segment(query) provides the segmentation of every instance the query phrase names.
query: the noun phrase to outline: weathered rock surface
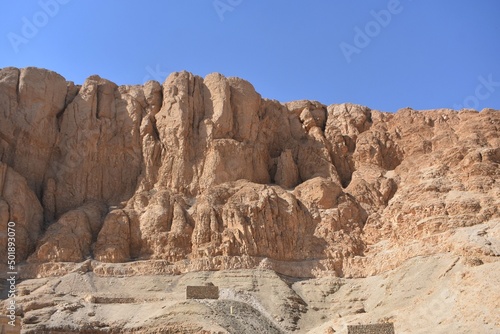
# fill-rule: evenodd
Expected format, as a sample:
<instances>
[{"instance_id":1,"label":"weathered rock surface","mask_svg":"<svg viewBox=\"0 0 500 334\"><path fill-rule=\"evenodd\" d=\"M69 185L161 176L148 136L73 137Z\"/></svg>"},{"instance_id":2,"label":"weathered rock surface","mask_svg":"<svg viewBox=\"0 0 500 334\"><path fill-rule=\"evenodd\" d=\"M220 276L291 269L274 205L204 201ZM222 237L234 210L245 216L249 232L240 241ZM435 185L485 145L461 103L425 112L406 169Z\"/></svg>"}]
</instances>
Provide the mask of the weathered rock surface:
<instances>
[{"instance_id":1,"label":"weathered rock surface","mask_svg":"<svg viewBox=\"0 0 500 334\"><path fill-rule=\"evenodd\" d=\"M34 68L3 68L0 72L0 258L7 258L7 222L16 222L16 259L23 279L19 312L29 333L56 331L98 333L130 332L153 333L164 331L184 333L249 332L342 332L349 323L395 321L397 331L443 333L480 331L493 334L499 327L498 260L500 253L500 111L442 110L417 111L407 108L391 114L352 104L325 105L314 101L295 101L284 104L261 98L249 82L212 73L204 78L185 72L171 74L163 84L151 81L142 86L121 86L92 75L80 87L53 72ZM208 278L222 287L220 300L206 303L178 301L186 283L201 283ZM283 280L271 271L294 277L318 277L307 281ZM140 286L136 294L125 292L128 285ZM158 275L144 280L143 288L137 275ZM220 273L188 273L207 270ZM226 271L250 268L254 271Z\"/></svg>"},{"instance_id":2,"label":"weathered rock surface","mask_svg":"<svg viewBox=\"0 0 500 334\"><path fill-rule=\"evenodd\" d=\"M494 262L500 251L494 244L473 248L467 239L460 245L454 243L458 230L485 225L485 235L499 222L500 192L500 117L498 111L487 109L481 112L444 110L416 111L406 108L392 115L351 104L325 105L312 101L296 101L285 104L261 98L249 82L216 74L202 78L186 72L172 73L162 85L152 81L142 86L119 86L93 75L78 87L50 70L5 68L0 71L0 182L0 216L2 227L14 220L18 227L18 261L29 259L28 272L45 262L79 262L88 258L113 263L134 260L164 260L171 265L186 260L198 270L215 258L227 264L232 256L249 265L267 259L272 263L295 263L307 261L301 276L317 275L321 272L333 272L341 276L364 276L394 268L410 257L449 251ZM218 269L213 262L204 269Z\"/></svg>"},{"instance_id":3,"label":"weathered rock surface","mask_svg":"<svg viewBox=\"0 0 500 334\"><path fill-rule=\"evenodd\" d=\"M29 187L25 178L16 172L6 164L0 162L0 223L2 227L0 234L0 257L7 260L7 249L8 241L14 241L15 245L8 248L15 248L16 259L24 259L34 251L34 246L39 238L43 222L43 209L37 197ZM2 263L3 266L8 263Z\"/></svg>"},{"instance_id":4,"label":"weathered rock surface","mask_svg":"<svg viewBox=\"0 0 500 334\"><path fill-rule=\"evenodd\" d=\"M500 283L499 261L473 267L452 254L440 254L427 257L416 257L394 270L373 277L352 279L329 277L297 280L277 275L274 271L261 269L194 272L181 275L131 276L104 277L93 273L91 267L58 277L40 278L23 281L19 286L18 304L23 317L25 333L225 333L308 333L312 334L333 333L347 334L347 325L393 322L397 333L479 333L496 334L500 325L498 287ZM192 285L204 285L208 282L215 284L220 291L218 300L186 299L186 287Z\"/></svg>"},{"instance_id":5,"label":"weathered rock surface","mask_svg":"<svg viewBox=\"0 0 500 334\"><path fill-rule=\"evenodd\" d=\"M392 115L353 104L324 105L314 101L279 102L262 98L247 81L212 73L204 78L185 72L171 74L163 84L151 81L142 86L119 86L97 76L90 76L80 87L53 72L34 68L5 68L0 71L0 256L6 258L7 222L16 223L16 255L22 278L58 276L72 272L91 273L104 277L186 273L191 271L260 268L295 277L333 276L355 278L379 275L404 266L411 258L446 253L467 267L497 266L500 253L500 112L492 109L455 111L446 109L417 111L405 107ZM297 319L309 319L295 313L300 308L296 295L291 295L295 315L282 324L239 303L198 306L200 314L225 314L210 331L241 327L241 322L224 323L228 305L256 319L256 331L271 331L297 330ZM188 328L171 313L171 331L194 332L205 327L195 324ZM302 288L297 288L306 304L320 303ZM34 314L30 321L48 323L51 314ZM489 291L486 308L495 309L493 292ZM375 300L368 305L353 305L361 313L374 305ZM29 310L50 307L27 304ZM442 333L457 328L442 325ZM481 270L465 274L476 277ZM472 287L474 280L462 278Z\"/></svg>"}]
</instances>

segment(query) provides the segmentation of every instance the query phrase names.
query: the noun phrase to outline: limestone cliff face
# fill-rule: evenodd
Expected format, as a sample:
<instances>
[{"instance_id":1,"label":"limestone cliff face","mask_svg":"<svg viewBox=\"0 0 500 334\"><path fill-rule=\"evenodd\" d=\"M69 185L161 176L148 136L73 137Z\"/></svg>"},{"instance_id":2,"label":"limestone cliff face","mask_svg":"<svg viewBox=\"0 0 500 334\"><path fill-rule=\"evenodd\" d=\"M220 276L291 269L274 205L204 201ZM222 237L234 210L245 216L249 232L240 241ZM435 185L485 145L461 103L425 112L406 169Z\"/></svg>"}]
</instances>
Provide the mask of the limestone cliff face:
<instances>
[{"instance_id":1,"label":"limestone cliff face","mask_svg":"<svg viewBox=\"0 0 500 334\"><path fill-rule=\"evenodd\" d=\"M241 79L212 74L204 78L185 72L171 74L163 84L152 81L142 86L118 86L97 76L90 77L80 86L67 81L56 73L36 68L5 68L0 70L0 224L4 231L8 221L15 221L18 229L18 260L28 262L30 267L43 268L43 263L80 262L90 258L96 263L123 262L134 260L160 260L181 270L222 268L224 263L234 266L253 266L259 263L286 272L286 267L304 268L298 275L314 275L326 271L348 276L362 276L393 268L409 257L447 251L492 261L500 254L500 167L500 113L487 108L481 112L443 110L417 111L408 108L391 115L353 104L324 105L313 101L297 101L284 104L261 98L251 84ZM5 254L6 235L3 231L0 239L2 258ZM482 231L474 240L469 238L473 225Z\"/></svg>"}]
</instances>

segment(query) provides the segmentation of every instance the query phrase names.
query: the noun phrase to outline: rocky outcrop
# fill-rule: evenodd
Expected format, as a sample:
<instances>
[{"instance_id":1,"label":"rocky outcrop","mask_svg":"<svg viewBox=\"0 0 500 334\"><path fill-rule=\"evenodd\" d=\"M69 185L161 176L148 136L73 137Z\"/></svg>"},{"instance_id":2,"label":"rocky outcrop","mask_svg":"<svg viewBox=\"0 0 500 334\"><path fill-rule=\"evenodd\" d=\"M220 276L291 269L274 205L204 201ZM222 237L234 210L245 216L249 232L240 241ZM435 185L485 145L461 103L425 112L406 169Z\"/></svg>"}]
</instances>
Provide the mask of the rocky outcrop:
<instances>
[{"instance_id":1,"label":"rocky outcrop","mask_svg":"<svg viewBox=\"0 0 500 334\"><path fill-rule=\"evenodd\" d=\"M330 276L326 277L294 280L269 270L262 269L192 272L178 275L132 276L104 277L88 270L79 270L62 276L23 280L18 286L19 294L15 301L23 316L23 333L151 333L215 334L224 333L302 333L306 334L331 333L348 333L347 326L361 324L394 323L395 333L497 333L500 319L498 312L500 278L498 274L500 263L486 263L480 266L471 267L452 254L439 254L427 257L416 257L390 272L366 278L341 278ZM214 300L187 299L193 286L204 291L215 289ZM206 293L194 297L207 297ZM0 306L7 307L8 300Z\"/></svg>"},{"instance_id":2,"label":"rocky outcrop","mask_svg":"<svg viewBox=\"0 0 500 334\"><path fill-rule=\"evenodd\" d=\"M106 263L119 263L137 260L160 261L185 271L218 268L212 260L227 264L280 263L275 268L293 267L298 276L309 276L329 272L342 276L363 276L394 268L412 256L451 251L463 256L473 256L485 261L494 261L499 254L494 231L499 221L500 193L500 117L498 111L446 110L417 111L407 108L391 114L352 104L323 105L313 101L297 101L284 104L262 98L248 82L214 73L202 78L186 72L172 73L163 84L151 81L142 86L118 86L97 76L91 76L80 86L67 81L56 73L34 68L5 68L0 70L0 223L5 227L8 221L15 221L18 227L18 260L28 260L29 273L46 268L62 268L58 262L79 262L90 259ZM472 247L467 228L481 227L490 244Z\"/></svg>"},{"instance_id":3,"label":"rocky outcrop","mask_svg":"<svg viewBox=\"0 0 500 334\"><path fill-rule=\"evenodd\" d=\"M24 259L34 251L34 246L39 238L41 232L43 221L43 209L38 199L28 185L26 179L4 163L0 163L0 223L2 227L0 234L0 255L3 259L7 259L7 249L8 241L14 242L15 246L9 246L9 248L14 248L16 259L20 260Z\"/></svg>"},{"instance_id":4,"label":"rocky outcrop","mask_svg":"<svg viewBox=\"0 0 500 334\"><path fill-rule=\"evenodd\" d=\"M101 228L100 223L102 219L103 207L98 203L94 203L90 202L77 209L71 210L62 215L57 221L48 227L43 237L38 242L36 252L28 259L32 262L44 261L79 262L91 255L91 247L94 237Z\"/></svg>"}]
</instances>

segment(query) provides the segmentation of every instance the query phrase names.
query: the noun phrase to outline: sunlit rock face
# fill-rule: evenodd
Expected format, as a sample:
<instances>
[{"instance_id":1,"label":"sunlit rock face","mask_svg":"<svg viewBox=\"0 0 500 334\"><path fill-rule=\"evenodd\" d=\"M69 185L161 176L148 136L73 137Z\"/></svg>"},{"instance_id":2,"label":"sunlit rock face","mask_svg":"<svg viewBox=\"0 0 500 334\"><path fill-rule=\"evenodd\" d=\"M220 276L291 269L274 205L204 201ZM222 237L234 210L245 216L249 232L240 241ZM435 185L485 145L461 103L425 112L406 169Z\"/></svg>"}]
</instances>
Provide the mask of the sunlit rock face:
<instances>
[{"instance_id":1,"label":"sunlit rock face","mask_svg":"<svg viewBox=\"0 0 500 334\"><path fill-rule=\"evenodd\" d=\"M64 272L57 263L91 260L100 263L133 263L139 260L151 261L140 270L155 272L154 261L163 261L167 272L263 267L283 273L306 277L328 275L361 277L395 268L410 257L446 252L492 262L500 251L498 236L500 197L500 117L498 111L444 110L417 111L406 108L392 115L353 104L324 105L315 101L280 102L262 98L248 81L212 73L204 78L185 72L171 74L162 85L154 80L142 86L120 86L94 75L79 87L53 72L34 68L0 70L0 225L13 221L18 225L17 260L26 262L26 275L46 275ZM7 235L1 234L1 258L5 258ZM480 226L484 233L475 234L474 226Z\"/></svg>"}]
</instances>

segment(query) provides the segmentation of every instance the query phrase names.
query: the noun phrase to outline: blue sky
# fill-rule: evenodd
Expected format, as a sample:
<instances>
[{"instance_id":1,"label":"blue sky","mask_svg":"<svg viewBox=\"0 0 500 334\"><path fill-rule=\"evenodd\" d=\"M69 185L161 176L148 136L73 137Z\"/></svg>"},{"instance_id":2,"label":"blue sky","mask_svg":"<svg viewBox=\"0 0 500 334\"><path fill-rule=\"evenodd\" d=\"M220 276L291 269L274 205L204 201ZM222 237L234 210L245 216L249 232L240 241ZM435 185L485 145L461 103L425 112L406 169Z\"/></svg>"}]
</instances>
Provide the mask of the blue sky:
<instances>
[{"instance_id":1,"label":"blue sky","mask_svg":"<svg viewBox=\"0 0 500 334\"><path fill-rule=\"evenodd\" d=\"M120 84L140 84L149 79L163 81L169 72L186 70L202 76L212 72L241 77L251 82L262 96L284 102L301 99L317 100L325 104L352 102L383 111L393 111L405 107L418 109L471 107L480 110L487 107L500 109L500 0L373 0L367 1L327 0L307 1L263 0L165 0L159 1L46 0L24 1L3 1L0 13L0 67L13 66L19 67L36 66L53 70L80 85L89 75L96 74Z\"/></svg>"}]
</instances>

